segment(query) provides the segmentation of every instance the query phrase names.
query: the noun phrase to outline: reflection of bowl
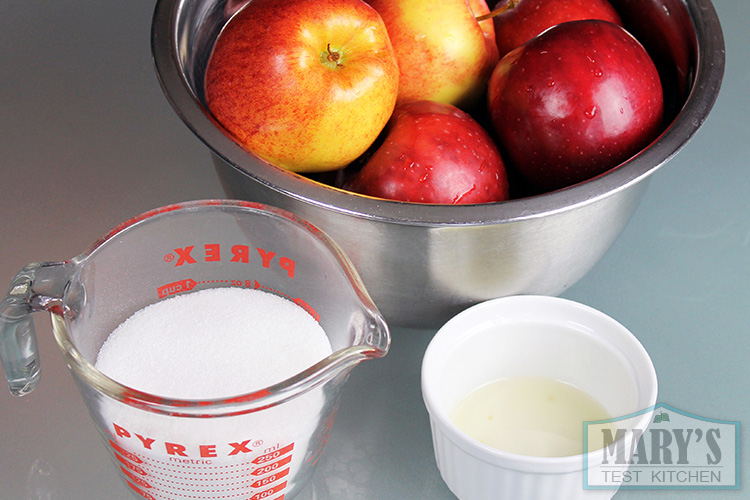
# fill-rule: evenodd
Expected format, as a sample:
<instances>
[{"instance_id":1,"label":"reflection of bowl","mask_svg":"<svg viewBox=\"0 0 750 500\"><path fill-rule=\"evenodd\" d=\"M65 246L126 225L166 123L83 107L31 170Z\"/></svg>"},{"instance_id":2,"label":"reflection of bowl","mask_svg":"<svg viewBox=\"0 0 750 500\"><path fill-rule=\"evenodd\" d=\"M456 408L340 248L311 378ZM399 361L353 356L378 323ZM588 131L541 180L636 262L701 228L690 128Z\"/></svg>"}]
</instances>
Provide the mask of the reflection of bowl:
<instances>
[{"instance_id":1,"label":"reflection of bowl","mask_svg":"<svg viewBox=\"0 0 750 500\"><path fill-rule=\"evenodd\" d=\"M647 187L649 176L682 148L706 118L718 94L724 68L724 41L719 21L710 0L612 0L630 31L645 45L659 67L665 88L668 129L645 150L611 171L592 180L552 193L495 204L456 206L421 205L375 199L344 192L268 164L239 147L210 116L202 102L204 68L218 32L237 7L237 0L158 0L153 20L152 44L158 76L168 99L182 119L210 148L218 175L229 197L257 201L287 209L317 225L339 243L357 267L376 304L390 322L397 325L435 327L465 307L490 298L514 294L559 294L582 277L601 257L626 225Z\"/></svg>"}]
</instances>

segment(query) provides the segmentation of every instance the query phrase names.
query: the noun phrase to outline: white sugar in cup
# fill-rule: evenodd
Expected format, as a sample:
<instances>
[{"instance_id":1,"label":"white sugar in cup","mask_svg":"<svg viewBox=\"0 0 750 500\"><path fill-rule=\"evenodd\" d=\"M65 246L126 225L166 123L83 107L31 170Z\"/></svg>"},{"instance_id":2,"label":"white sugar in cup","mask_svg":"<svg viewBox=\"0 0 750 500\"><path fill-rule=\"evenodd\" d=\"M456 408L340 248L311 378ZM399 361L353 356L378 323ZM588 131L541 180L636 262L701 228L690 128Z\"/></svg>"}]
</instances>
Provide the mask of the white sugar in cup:
<instances>
[{"instance_id":1,"label":"white sugar in cup","mask_svg":"<svg viewBox=\"0 0 750 500\"><path fill-rule=\"evenodd\" d=\"M648 354L633 334L612 318L590 307L565 299L543 296L511 296L487 301L467 309L450 320L436 334L424 354L421 383L424 401L429 413L436 461L443 479L459 500L495 500L499 498L511 498L515 500L548 500L609 499L617 492L616 485L609 489L586 489L584 474L597 474L601 468L603 454L599 452L560 457L541 457L512 453L490 447L471 437L453 423L451 416L457 405L474 389L498 379L517 377L548 377L574 386L593 397L615 418L644 411L626 422L629 429L646 430L657 395L657 380L655 370ZM631 440L622 449L630 450Z\"/></svg>"},{"instance_id":2,"label":"white sugar in cup","mask_svg":"<svg viewBox=\"0 0 750 500\"><path fill-rule=\"evenodd\" d=\"M333 352L323 328L304 310L285 298L260 290L226 287L202 290L172 297L139 310L114 330L100 350L95 367L108 376L129 387L164 397L190 399L213 399L250 393L280 383L324 359ZM283 490L295 486L304 460L316 454L315 433L325 418L326 397L320 387L261 412L224 417L219 424L211 418L178 419L111 402L100 405L97 417L110 433L109 442L115 450L132 458L136 463L123 461L124 472L132 482L146 488L145 493L159 499L154 490L206 499L215 498L215 493L203 487L207 483L220 484L229 491L251 491L242 487L252 483L259 492L284 485Z\"/></svg>"},{"instance_id":3,"label":"white sugar in cup","mask_svg":"<svg viewBox=\"0 0 750 500\"><path fill-rule=\"evenodd\" d=\"M95 367L106 375L126 386L162 397L186 399L215 399L249 393L282 382L324 359L333 352L325 331L311 315L288 299L266 291L233 287L218 287L173 296L139 310L123 322L110 334L98 353Z\"/></svg>"}]
</instances>

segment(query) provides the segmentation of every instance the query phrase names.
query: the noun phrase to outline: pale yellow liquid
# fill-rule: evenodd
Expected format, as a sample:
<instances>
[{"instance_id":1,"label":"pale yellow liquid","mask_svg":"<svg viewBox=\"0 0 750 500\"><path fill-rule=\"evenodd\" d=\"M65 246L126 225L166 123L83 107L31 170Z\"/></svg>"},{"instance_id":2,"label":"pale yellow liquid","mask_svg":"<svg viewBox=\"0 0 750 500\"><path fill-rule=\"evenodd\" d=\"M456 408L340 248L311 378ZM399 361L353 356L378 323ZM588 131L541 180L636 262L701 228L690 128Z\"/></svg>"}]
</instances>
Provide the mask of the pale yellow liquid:
<instances>
[{"instance_id":1,"label":"pale yellow liquid","mask_svg":"<svg viewBox=\"0 0 750 500\"><path fill-rule=\"evenodd\" d=\"M477 388L461 401L452 415L452 420L457 427L473 438L491 447L512 453L543 457L558 457L576 455L583 453L583 422L612 418L597 400L574 386L551 378L539 377L514 377L494 381ZM601 439L596 442L587 442L589 451L600 449L603 445Z\"/></svg>"}]
</instances>

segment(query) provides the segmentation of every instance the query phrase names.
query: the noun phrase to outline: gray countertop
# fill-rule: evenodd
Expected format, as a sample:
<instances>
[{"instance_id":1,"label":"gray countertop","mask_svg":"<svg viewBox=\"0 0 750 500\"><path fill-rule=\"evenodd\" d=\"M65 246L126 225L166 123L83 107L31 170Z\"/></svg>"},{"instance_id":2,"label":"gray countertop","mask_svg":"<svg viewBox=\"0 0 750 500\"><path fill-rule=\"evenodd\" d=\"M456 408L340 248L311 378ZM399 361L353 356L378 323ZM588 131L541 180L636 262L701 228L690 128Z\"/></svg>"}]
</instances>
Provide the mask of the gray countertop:
<instances>
[{"instance_id":1,"label":"gray countertop","mask_svg":"<svg viewBox=\"0 0 750 500\"><path fill-rule=\"evenodd\" d=\"M204 146L181 122L164 98L153 71L149 41L153 2L1 0L0 5L0 283L3 291L15 273L28 262L62 260L76 255L114 225L146 210L178 201L224 196ZM726 36L727 60L723 89L708 120L682 152L654 175L643 202L621 237L590 273L563 295L611 314L636 334L650 353L660 378L660 401L698 415L750 424L750 396L747 389L750 353L750 175L746 172L750 153L750 67L747 1L714 0ZM392 349L386 358L356 367L344 391L338 416L315 478L300 498L335 500L385 499L434 500L455 498L441 480L433 457L428 418L419 389L419 363L433 331L394 329ZM7 390L0 390L0 500L114 500L131 498L127 488L118 479L53 339L48 317L36 316L44 375L38 389L25 398L13 398ZM683 500L748 498L747 486L738 491L620 491L616 499L678 498ZM742 432L742 449L748 450L747 432ZM744 485L748 464L742 463Z\"/></svg>"}]
</instances>

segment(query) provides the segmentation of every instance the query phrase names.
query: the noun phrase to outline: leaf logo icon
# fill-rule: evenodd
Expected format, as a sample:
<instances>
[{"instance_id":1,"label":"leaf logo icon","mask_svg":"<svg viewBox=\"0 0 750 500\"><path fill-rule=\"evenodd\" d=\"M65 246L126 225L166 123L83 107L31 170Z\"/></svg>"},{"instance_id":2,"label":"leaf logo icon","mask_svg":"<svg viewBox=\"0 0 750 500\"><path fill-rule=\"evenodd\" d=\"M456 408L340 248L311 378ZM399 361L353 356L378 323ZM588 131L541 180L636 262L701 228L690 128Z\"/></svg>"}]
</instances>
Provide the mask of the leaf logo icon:
<instances>
[{"instance_id":1,"label":"leaf logo icon","mask_svg":"<svg viewBox=\"0 0 750 500\"><path fill-rule=\"evenodd\" d=\"M655 415L653 422L654 423L668 422L670 421L669 414L663 412L659 413L661 414Z\"/></svg>"}]
</instances>

